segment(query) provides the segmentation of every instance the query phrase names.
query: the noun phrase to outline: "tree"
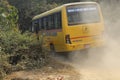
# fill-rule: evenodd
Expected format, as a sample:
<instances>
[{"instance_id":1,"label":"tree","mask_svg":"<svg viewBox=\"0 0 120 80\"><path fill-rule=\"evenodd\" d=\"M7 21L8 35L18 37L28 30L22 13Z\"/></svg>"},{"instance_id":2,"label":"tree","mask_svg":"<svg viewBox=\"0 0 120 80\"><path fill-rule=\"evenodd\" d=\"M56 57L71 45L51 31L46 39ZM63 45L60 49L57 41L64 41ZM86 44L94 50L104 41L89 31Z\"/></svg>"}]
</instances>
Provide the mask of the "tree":
<instances>
[{"instance_id":1,"label":"tree","mask_svg":"<svg viewBox=\"0 0 120 80\"><path fill-rule=\"evenodd\" d=\"M57 4L55 3L49 4L48 5L47 0L16 0L18 1L14 0L8 0L11 5L13 5L18 9L19 13L19 22L18 20L19 24L19 28L23 30L24 33L25 30L29 30L28 29L31 25L31 21L33 17L34 16L48 10L57 6Z\"/></svg>"},{"instance_id":2,"label":"tree","mask_svg":"<svg viewBox=\"0 0 120 80\"><path fill-rule=\"evenodd\" d=\"M17 13L17 9L14 7L9 5L9 3L5 0L4 1L2 0L0 2L0 30L9 30L13 28L14 27L16 27L17 23L18 16Z\"/></svg>"},{"instance_id":3,"label":"tree","mask_svg":"<svg viewBox=\"0 0 120 80\"><path fill-rule=\"evenodd\" d=\"M31 25L31 21L33 17L34 16L41 13L51 9L60 5L61 5L65 3L75 2L86 1L99 1L97 0L8 0L10 4L14 6L18 9L19 13L19 22L18 20L19 24L19 28L23 30L24 33L25 30L29 30L28 29Z\"/></svg>"}]
</instances>

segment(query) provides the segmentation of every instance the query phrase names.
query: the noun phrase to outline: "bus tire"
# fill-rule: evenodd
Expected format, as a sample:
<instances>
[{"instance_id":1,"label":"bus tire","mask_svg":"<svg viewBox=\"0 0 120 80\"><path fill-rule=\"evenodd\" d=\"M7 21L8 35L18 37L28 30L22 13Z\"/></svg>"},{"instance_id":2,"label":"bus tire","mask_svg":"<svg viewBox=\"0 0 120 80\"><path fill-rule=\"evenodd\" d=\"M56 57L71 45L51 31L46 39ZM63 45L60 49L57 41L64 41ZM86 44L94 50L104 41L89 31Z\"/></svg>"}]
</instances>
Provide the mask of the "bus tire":
<instances>
[{"instance_id":1,"label":"bus tire","mask_svg":"<svg viewBox=\"0 0 120 80\"><path fill-rule=\"evenodd\" d=\"M55 53L55 48L53 44L50 44L50 54L51 52L52 56L55 56L56 52Z\"/></svg>"}]
</instances>

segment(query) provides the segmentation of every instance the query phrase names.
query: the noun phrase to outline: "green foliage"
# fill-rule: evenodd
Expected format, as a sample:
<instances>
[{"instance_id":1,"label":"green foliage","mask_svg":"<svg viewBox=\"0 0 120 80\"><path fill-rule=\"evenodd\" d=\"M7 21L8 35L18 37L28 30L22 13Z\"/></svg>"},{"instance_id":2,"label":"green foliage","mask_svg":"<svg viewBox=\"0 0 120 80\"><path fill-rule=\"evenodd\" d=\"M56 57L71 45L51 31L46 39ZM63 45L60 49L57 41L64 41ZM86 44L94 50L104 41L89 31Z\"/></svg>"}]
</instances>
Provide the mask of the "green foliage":
<instances>
[{"instance_id":1,"label":"green foliage","mask_svg":"<svg viewBox=\"0 0 120 80\"><path fill-rule=\"evenodd\" d=\"M11 71L11 66L8 62L8 56L10 56L0 52L0 80L2 80L6 75L7 74Z\"/></svg>"},{"instance_id":2,"label":"green foliage","mask_svg":"<svg viewBox=\"0 0 120 80\"><path fill-rule=\"evenodd\" d=\"M16 70L25 69L29 67L33 68L36 67L38 68L44 65L45 63L45 57L46 53L44 52L42 52L41 45L41 43L40 45L37 41L33 41L35 40L34 38L36 37L31 36L31 33L27 32L26 32L23 34L22 35L20 31L18 31L17 26L18 16L17 12L18 13L17 9L14 7L9 5L7 1L3 0L1 0L0 3L0 80L1 80L2 76L3 78L4 76L12 71ZM29 15L29 11L28 13L27 10L25 15ZM52 6L48 5L51 7L54 7Z\"/></svg>"},{"instance_id":3,"label":"green foliage","mask_svg":"<svg viewBox=\"0 0 120 80\"><path fill-rule=\"evenodd\" d=\"M28 69L31 68L29 69L39 68L45 65L47 61L47 54L46 50L44 53L43 50L41 48L41 44L37 43L39 42L34 42L33 44L33 40L34 40L32 36L29 36L32 34L27 32L23 34L19 33L21 32L15 31L11 30L13 31L5 31L7 32L1 31L0 34L0 67L1 65L0 70L1 73L0 74L1 76L5 76L5 74L7 74L13 71L16 71L24 69Z\"/></svg>"},{"instance_id":4,"label":"green foliage","mask_svg":"<svg viewBox=\"0 0 120 80\"><path fill-rule=\"evenodd\" d=\"M9 41L6 39L10 36L6 34L11 34L11 33L13 30L14 28L14 31L17 24L18 15L17 14L17 9L14 7L9 5L7 1L5 0L0 0L0 80L6 75L4 74L7 74L10 68L10 64L8 62L8 58L9 54L7 54L6 55L5 50L9 49L7 48L11 46L7 45L9 43L5 41Z\"/></svg>"},{"instance_id":5,"label":"green foliage","mask_svg":"<svg viewBox=\"0 0 120 80\"><path fill-rule=\"evenodd\" d=\"M12 65L9 63L14 63L15 59L14 61L11 61L10 57L13 56L20 55L24 55L26 49L27 50L28 50L30 45L31 45L31 40L32 42L31 36L30 38L29 33L26 33L22 35L22 34L19 33L21 32L10 30L12 31L1 31L0 34L0 76L3 77L7 74L11 72L11 71L16 69L17 71L17 68L20 68L17 66L13 68L12 69ZM17 62L15 63L18 63L18 60L15 58ZM20 60L20 57L17 58ZM22 52L23 50L23 54Z\"/></svg>"},{"instance_id":6,"label":"green foliage","mask_svg":"<svg viewBox=\"0 0 120 80\"><path fill-rule=\"evenodd\" d=\"M15 28L17 24L18 16L17 12L18 12L16 8L12 6L10 6L6 0L5 1L1 1L0 4L0 30L7 30L5 31L13 29L13 26Z\"/></svg>"},{"instance_id":7,"label":"green foliage","mask_svg":"<svg viewBox=\"0 0 120 80\"><path fill-rule=\"evenodd\" d=\"M0 37L1 40L0 41L1 42L0 45L3 49L2 50L6 53L10 53L8 54L15 53L15 51L18 51L22 49L28 49L29 45L30 47L31 41L32 40L28 35L28 33L26 33L23 35L22 36L20 32L12 31L8 31L4 32L1 32Z\"/></svg>"}]
</instances>

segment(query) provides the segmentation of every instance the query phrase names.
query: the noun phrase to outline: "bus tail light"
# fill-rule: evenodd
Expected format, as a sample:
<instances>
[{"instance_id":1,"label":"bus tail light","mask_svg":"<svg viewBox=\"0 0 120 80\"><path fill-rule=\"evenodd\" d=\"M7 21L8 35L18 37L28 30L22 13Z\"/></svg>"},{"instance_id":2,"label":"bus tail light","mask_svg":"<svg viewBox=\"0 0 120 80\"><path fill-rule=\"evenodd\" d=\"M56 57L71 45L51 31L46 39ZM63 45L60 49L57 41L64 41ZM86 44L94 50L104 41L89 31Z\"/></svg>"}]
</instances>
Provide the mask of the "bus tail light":
<instances>
[{"instance_id":1,"label":"bus tail light","mask_svg":"<svg viewBox=\"0 0 120 80\"><path fill-rule=\"evenodd\" d=\"M67 44L71 44L70 35L66 35L65 38Z\"/></svg>"}]
</instances>

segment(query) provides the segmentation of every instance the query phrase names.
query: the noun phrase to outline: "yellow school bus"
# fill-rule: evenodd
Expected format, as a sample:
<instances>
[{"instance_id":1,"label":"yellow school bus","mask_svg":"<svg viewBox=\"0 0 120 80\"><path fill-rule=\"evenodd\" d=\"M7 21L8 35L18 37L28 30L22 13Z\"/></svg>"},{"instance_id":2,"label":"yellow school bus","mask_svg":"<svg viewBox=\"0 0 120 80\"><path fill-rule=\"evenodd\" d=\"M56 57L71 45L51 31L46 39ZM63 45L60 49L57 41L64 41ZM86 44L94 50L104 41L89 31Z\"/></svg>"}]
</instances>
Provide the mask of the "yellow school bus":
<instances>
[{"instance_id":1,"label":"yellow school bus","mask_svg":"<svg viewBox=\"0 0 120 80\"><path fill-rule=\"evenodd\" d=\"M90 48L98 47L102 45L104 40L102 38L104 31L104 23L102 13L99 5L95 2L74 2L76 3L71 3L65 4L61 6L48 11L41 14L35 16L32 20L32 26L31 30L37 35L38 41L40 36L43 36L43 46L47 48L46 49L57 52L68 52L73 51Z\"/></svg>"}]
</instances>

